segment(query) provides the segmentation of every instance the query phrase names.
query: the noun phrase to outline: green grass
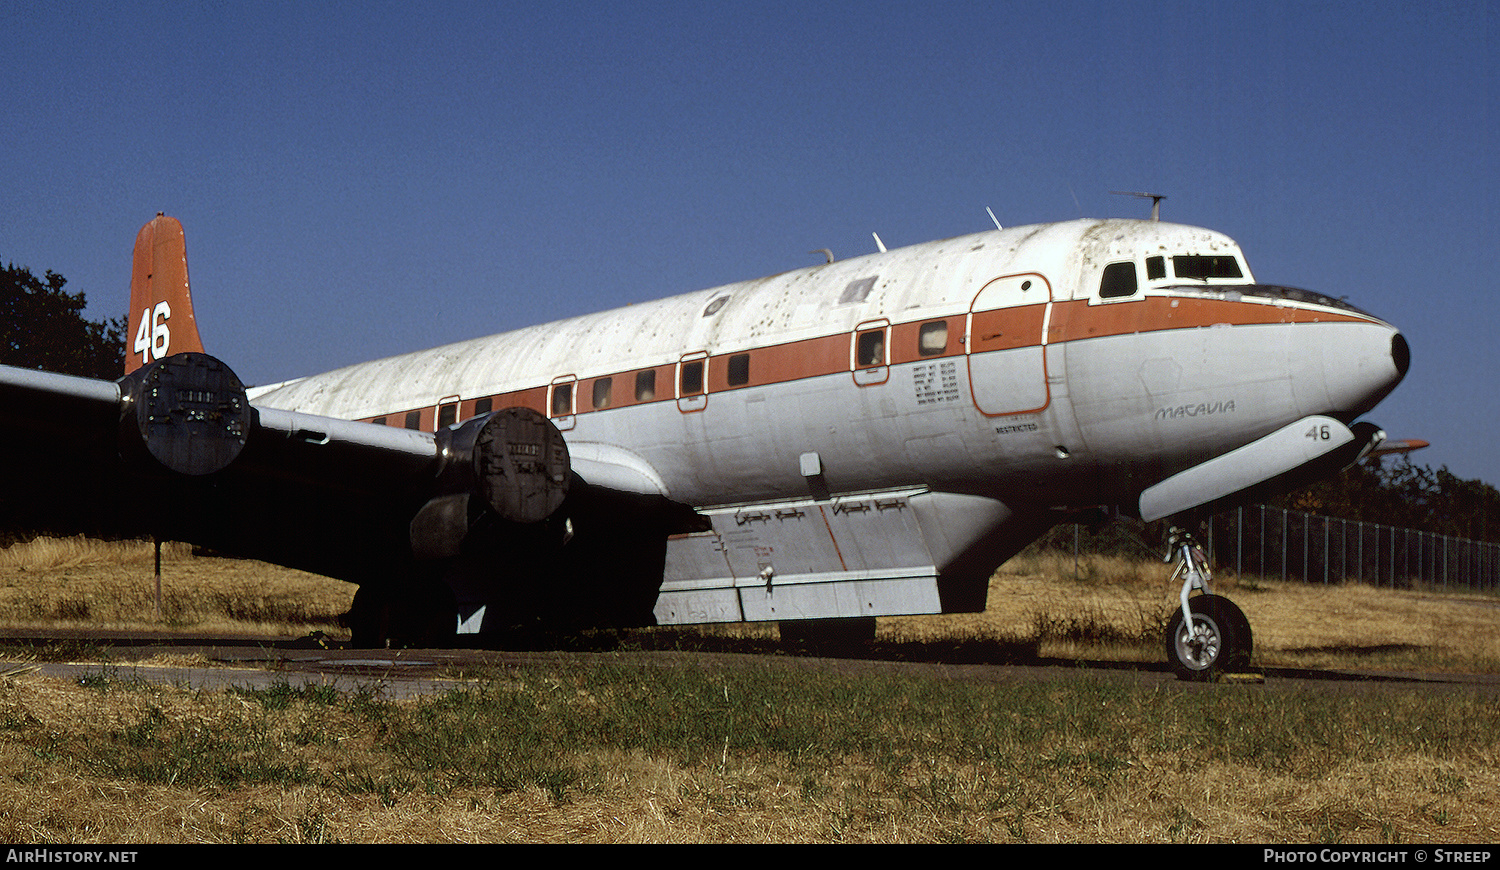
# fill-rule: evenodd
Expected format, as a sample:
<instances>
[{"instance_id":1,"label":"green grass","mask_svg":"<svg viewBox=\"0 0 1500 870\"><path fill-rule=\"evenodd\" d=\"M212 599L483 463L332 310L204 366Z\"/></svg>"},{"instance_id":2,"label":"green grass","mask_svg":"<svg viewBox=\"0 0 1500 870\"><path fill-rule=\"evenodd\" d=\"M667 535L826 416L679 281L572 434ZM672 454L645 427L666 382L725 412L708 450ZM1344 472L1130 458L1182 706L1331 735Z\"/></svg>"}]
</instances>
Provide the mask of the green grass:
<instances>
[{"instance_id":1,"label":"green grass","mask_svg":"<svg viewBox=\"0 0 1500 870\"><path fill-rule=\"evenodd\" d=\"M852 675L784 660L721 662L691 655L645 664L635 657L512 668L443 695L400 702L313 686L203 693L105 678L76 691L88 713L62 715L56 701L28 706L14 687L0 690L0 758L0 784L63 781L70 775L173 798L189 814L207 796L259 814L214 830L216 839L360 840L349 826L378 807L409 821L412 812L431 812L438 832L444 817L513 796L544 815L600 803L653 808L702 819L688 839L935 841L1298 839L1393 841L1442 830L1449 839L1486 839L1496 830L1490 793L1500 766L1500 708L1481 690L1364 686L1348 691L1307 690L1290 684L1216 685L1164 683L1083 671L1066 679L983 682L896 669ZM763 827L727 836L714 826L724 819L751 819ZM279 800L299 808L292 815L265 814ZM1243 827L1228 827L1221 816L1231 809Z\"/></svg>"},{"instance_id":2,"label":"green grass","mask_svg":"<svg viewBox=\"0 0 1500 870\"><path fill-rule=\"evenodd\" d=\"M284 733L302 716L337 710L371 730L374 754L395 780L335 772L334 782L364 782L364 790L449 789L480 786L504 791L535 785L560 798L588 783L595 750L638 751L689 767L721 765L727 757L773 761L795 772L807 790L818 790L830 765L852 765L884 788L900 787L918 801L942 804L955 793L947 771L960 767L982 771L989 800L1005 806L1037 779L1065 778L1094 790L1148 755L1173 754L1185 765L1225 762L1303 777L1319 777L1336 765L1416 752L1441 756L1494 752L1500 711L1483 699L1453 691L1437 695L1381 692L1332 693L1258 688L1143 688L1122 680L1084 676L1064 683L989 684L876 675L850 676L773 667L660 669L604 664L567 669L523 668L514 676L411 704L397 704L366 695L345 696L320 687L234 691L254 703L229 717L168 716L154 704L72 748L79 761L124 777L193 787L308 782L320 776L297 757L296 747L317 741L294 724L288 741Z\"/></svg>"}]
</instances>

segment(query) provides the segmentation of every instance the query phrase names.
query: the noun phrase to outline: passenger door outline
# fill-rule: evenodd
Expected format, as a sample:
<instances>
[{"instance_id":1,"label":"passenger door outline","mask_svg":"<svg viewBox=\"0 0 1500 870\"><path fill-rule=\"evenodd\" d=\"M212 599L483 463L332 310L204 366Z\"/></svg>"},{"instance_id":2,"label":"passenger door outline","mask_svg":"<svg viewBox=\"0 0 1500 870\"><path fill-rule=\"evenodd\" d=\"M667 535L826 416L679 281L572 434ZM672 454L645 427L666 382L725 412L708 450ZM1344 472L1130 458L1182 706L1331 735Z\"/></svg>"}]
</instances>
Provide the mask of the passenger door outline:
<instances>
[{"instance_id":1,"label":"passenger door outline","mask_svg":"<svg viewBox=\"0 0 1500 870\"><path fill-rule=\"evenodd\" d=\"M1023 273L998 277L987 283L972 300L965 327L965 353L967 357L971 394L976 408L987 417L1043 412L1050 404L1046 354L1047 330L1053 307L1051 284L1039 273Z\"/></svg>"}]
</instances>

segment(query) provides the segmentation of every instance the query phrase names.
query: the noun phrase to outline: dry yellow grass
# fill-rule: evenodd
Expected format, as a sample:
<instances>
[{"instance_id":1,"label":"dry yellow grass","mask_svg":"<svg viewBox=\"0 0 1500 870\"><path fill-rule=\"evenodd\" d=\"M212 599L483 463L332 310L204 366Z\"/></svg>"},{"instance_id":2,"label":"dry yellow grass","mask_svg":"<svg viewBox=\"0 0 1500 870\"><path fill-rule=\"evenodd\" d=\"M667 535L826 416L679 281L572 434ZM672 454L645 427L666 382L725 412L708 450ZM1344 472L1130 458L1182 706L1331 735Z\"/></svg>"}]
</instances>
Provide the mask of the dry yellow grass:
<instances>
[{"instance_id":1,"label":"dry yellow grass","mask_svg":"<svg viewBox=\"0 0 1500 870\"><path fill-rule=\"evenodd\" d=\"M334 638L348 637L335 621L349 606L355 587L340 581L257 562L197 556L184 544L164 546L161 614L156 613L152 544L144 541L107 542L69 538L41 539L0 550L0 627L124 630L166 629L199 632L301 636L317 629ZM1379 589L1355 584L1311 585L1221 575L1214 580L1214 590L1235 600L1252 620L1256 644L1255 665L1263 667L1352 668L1500 673L1500 598L1488 595ZM1028 551L1004 564L991 579L987 610L983 613L881 619L878 637L890 642L933 642L957 640L1036 641L1042 657L1155 662L1162 660L1160 631L1177 604L1175 589L1168 586L1170 567L1155 560ZM774 638L773 626L705 627L706 634ZM1068 636L1067 627L1087 629L1083 638Z\"/></svg>"},{"instance_id":2,"label":"dry yellow grass","mask_svg":"<svg viewBox=\"0 0 1500 870\"><path fill-rule=\"evenodd\" d=\"M136 630L164 629L244 634L303 635L314 629L337 635L336 617L348 608L355 587L341 581L258 562L194 555L188 545L173 543L163 545L160 609L157 603L153 544L148 541L102 541L80 537L40 538L0 550L0 627Z\"/></svg>"},{"instance_id":3,"label":"dry yellow grass","mask_svg":"<svg viewBox=\"0 0 1500 870\"><path fill-rule=\"evenodd\" d=\"M1212 582L1213 590L1234 600L1250 618L1255 636L1255 667L1348 668L1500 674L1500 597L1480 594L1381 589L1352 583L1325 586L1221 574ZM1036 636L1039 617L1059 621L1076 619L1121 637L1140 636L1140 642L1075 642L1065 638L1040 637L1041 656L1152 662L1162 660L1161 628L1178 605L1176 588L1169 588L1170 566L1146 559L1084 555L1076 561L1071 554L1027 552L1004 564L991 579L986 612L978 614L882 619L882 637L893 640L929 641L945 637L968 636L1016 639Z\"/></svg>"},{"instance_id":4,"label":"dry yellow grass","mask_svg":"<svg viewBox=\"0 0 1500 870\"><path fill-rule=\"evenodd\" d=\"M274 715L248 696L156 686L88 687L19 671L0 675L0 840L71 843L266 842L847 842L1014 841L1046 842L1491 842L1500 837L1500 743L1445 752L1442 741L1328 760L1317 747L1304 747L1285 766L1216 754L1184 763L1200 722L1166 739L1149 724L1121 744L1062 731L1035 748L1009 748L1039 759L1021 783L991 764L953 758L913 756L899 783L867 757L830 757L814 763L798 755L724 748L695 763L663 753L581 746L570 763L588 774L563 795L540 786L419 788L387 751L385 734L350 703L295 703ZM0 553L0 625L303 634L347 609L351 586L256 563L196 557L184 547L168 547L163 572L167 618L153 616L151 544L63 541ZM1220 579L1217 588L1240 602L1256 625L1258 665L1269 667L1356 667L1497 672L1500 611L1494 598ZM1141 560L1027 554L1005 565L991 580L990 608L982 614L880 620L881 641L1035 640L1043 656L1159 661L1155 629L1176 604L1166 565ZM112 774L88 760L89 748L156 721L164 738L191 743L195 735L251 735L258 754L313 774L289 783L181 784ZM1206 696L1190 693L1109 695L1126 704L1117 719L1150 723L1149 711ZM1043 625L1081 624L1113 641L1084 643L1041 630ZM1251 695L1275 715L1297 704L1269 682ZM1066 706L1095 687L1044 689ZM773 635L766 627L724 627L719 634ZM1118 766L1094 768L1094 753L1119 758ZM356 788L362 777L409 785ZM233 616L260 612L284 618L246 622ZM1426 708L1421 696L1395 702ZM163 662L198 664L170 653ZM580 691L575 703L597 703Z\"/></svg>"}]
</instances>

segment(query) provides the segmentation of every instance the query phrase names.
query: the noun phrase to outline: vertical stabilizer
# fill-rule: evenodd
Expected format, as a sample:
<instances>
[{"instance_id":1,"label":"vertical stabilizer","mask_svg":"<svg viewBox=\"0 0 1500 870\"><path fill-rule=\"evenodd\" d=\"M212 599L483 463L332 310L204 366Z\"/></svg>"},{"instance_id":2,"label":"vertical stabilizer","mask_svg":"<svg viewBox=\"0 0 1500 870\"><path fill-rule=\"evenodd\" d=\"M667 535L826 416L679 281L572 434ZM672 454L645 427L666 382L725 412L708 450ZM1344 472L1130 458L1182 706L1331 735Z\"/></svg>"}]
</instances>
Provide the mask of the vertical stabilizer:
<instances>
[{"instance_id":1,"label":"vertical stabilizer","mask_svg":"<svg viewBox=\"0 0 1500 870\"><path fill-rule=\"evenodd\" d=\"M204 351L197 327L190 297L183 228L178 220L160 213L140 229L135 243L127 340L131 342L125 357L124 373L128 374L145 365L175 353Z\"/></svg>"}]
</instances>

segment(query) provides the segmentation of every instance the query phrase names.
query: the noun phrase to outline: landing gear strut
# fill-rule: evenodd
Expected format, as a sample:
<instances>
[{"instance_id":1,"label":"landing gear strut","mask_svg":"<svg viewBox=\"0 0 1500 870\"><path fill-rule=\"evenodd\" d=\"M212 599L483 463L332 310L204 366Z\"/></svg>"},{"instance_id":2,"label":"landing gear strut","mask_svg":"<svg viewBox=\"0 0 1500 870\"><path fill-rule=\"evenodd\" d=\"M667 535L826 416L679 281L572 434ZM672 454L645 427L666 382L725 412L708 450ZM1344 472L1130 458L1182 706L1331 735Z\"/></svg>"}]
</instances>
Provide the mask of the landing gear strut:
<instances>
[{"instance_id":1,"label":"landing gear strut","mask_svg":"<svg viewBox=\"0 0 1500 870\"><path fill-rule=\"evenodd\" d=\"M1240 609L1226 598L1211 594L1208 588L1210 573L1205 553L1188 532L1173 526L1169 532L1169 550L1166 561L1178 561L1172 579L1181 578L1180 605L1171 618L1165 635L1165 646L1169 665L1180 680L1214 680L1219 674L1241 671L1248 667L1253 647L1252 632L1248 621ZM1188 597L1193 590L1201 590L1205 594L1192 598Z\"/></svg>"}]
</instances>

